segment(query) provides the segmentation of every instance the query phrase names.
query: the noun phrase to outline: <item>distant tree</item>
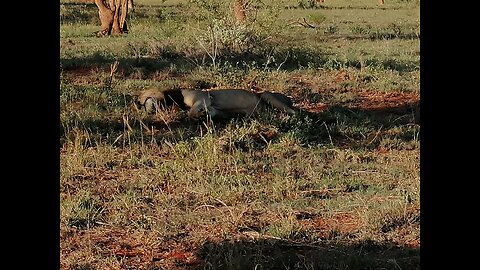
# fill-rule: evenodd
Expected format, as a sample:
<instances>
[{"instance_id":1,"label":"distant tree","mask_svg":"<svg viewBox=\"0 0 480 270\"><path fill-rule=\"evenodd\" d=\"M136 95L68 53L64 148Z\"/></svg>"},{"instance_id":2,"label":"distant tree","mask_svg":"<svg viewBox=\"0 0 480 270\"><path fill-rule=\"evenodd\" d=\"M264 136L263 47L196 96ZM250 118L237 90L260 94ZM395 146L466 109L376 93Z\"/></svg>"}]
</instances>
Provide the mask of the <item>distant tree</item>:
<instances>
[{"instance_id":1,"label":"distant tree","mask_svg":"<svg viewBox=\"0 0 480 270\"><path fill-rule=\"evenodd\" d=\"M112 34L118 34L127 33L128 29L126 21L126 16L129 10L129 9L133 9L133 0L108 0L108 4L106 0L94 0L99 10L99 16L101 23L102 30L97 33L97 36L108 36Z\"/></svg>"},{"instance_id":2,"label":"distant tree","mask_svg":"<svg viewBox=\"0 0 480 270\"><path fill-rule=\"evenodd\" d=\"M245 14L246 5L245 0L234 0L234 9L235 19L237 23L244 23L246 19L246 12Z\"/></svg>"}]
</instances>

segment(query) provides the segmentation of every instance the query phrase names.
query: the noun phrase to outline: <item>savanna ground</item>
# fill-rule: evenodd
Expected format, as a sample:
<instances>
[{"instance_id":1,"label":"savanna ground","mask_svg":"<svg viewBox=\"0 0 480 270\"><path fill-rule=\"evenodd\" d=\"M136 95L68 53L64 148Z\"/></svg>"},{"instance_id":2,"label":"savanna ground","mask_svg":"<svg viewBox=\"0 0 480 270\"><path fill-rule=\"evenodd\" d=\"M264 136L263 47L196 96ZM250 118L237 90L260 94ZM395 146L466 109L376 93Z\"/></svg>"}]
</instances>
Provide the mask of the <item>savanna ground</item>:
<instances>
[{"instance_id":1,"label":"savanna ground","mask_svg":"<svg viewBox=\"0 0 480 270\"><path fill-rule=\"evenodd\" d=\"M420 269L420 131L418 106L420 98L420 1L388 0L382 6L375 0L328 0L324 3L299 0L269 1L250 1L246 27L235 25L228 1L138 0L134 11L127 18L130 33L121 36L98 38L94 34L101 29L96 6L89 2L60 0L60 121L60 269ZM173 88L246 87L252 80L260 87L290 95L300 110L294 117L273 111L256 118L235 119L207 124L188 120L185 112L174 108L149 116L133 105L135 94L147 87Z\"/></svg>"}]
</instances>

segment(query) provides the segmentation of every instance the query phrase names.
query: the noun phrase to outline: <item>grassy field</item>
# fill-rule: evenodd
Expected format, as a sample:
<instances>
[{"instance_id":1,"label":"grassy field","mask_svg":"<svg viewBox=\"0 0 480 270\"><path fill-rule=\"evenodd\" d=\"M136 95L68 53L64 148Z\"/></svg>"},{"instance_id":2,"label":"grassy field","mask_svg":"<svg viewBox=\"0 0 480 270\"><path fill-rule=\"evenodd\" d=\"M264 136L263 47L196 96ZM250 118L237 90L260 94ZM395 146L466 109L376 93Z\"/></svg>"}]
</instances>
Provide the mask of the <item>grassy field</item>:
<instances>
[{"instance_id":1,"label":"grassy field","mask_svg":"<svg viewBox=\"0 0 480 270\"><path fill-rule=\"evenodd\" d=\"M412 0L387 0L384 6L374 0L327 0L323 3L303 0L249 1L246 26L235 25L228 1L138 0L134 11L128 15L129 34L102 38L94 36L100 29L97 6L87 1L60 0L60 220L60 264L62 270L119 269L420 269L420 133L419 112L420 86L420 2ZM293 116L271 111L259 117L206 123L189 120L185 112L172 108L154 115L148 115L134 106L135 95L147 87L173 88L246 87L252 80L260 87L290 95L300 112Z\"/></svg>"}]
</instances>

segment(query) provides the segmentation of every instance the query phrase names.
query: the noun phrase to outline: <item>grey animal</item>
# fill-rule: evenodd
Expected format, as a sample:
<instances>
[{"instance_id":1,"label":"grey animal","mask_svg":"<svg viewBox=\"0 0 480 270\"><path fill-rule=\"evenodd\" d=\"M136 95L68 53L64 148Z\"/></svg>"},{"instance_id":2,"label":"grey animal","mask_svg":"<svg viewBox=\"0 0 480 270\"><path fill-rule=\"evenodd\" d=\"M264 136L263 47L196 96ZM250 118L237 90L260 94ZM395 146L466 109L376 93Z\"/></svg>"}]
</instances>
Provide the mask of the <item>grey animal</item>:
<instances>
[{"instance_id":1,"label":"grey animal","mask_svg":"<svg viewBox=\"0 0 480 270\"><path fill-rule=\"evenodd\" d=\"M261 93L256 93L243 89L219 89L207 91L182 89L181 91L184 99L184 104L190 108L188 114L189 118L199 118L207 115L212 118L226 118L234 116L249 116L265 109L266 105L273 107L293 115L295 112L292 108L293 103L290 98L280 93L275 93L266 91Z\"/></svg>"}]
</instances>

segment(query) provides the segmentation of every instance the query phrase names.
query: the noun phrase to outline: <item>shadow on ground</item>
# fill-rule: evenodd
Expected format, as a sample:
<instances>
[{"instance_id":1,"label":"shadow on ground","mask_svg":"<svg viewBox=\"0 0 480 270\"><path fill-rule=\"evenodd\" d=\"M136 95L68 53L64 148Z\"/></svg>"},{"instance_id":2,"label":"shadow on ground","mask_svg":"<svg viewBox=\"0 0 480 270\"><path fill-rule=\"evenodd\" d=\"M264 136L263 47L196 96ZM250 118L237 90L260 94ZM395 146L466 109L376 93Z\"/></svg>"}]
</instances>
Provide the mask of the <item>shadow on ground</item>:
<instances>
[{"instance_id":1,"label":"shadow on ground","mask_svg":"<svg viewBox=\"0 0 480 270\"><path fill-rule=\"evenodd\" d=\"M260 69L269 69L287 71L294 71L308 66L312 68L327 68L339 70L345 68L362 68L362 65L401 72L410 72L420 69L415 61L392 59L369 58L362 63L357 59L338 59L330 53L310 48L283 48L277 49L273 46L262 45L242 52L234 52L227 50L219 50L216 62L218 72L239 72L239 70L248 70L254 67ZM156 73L170 70L173 65L179 73L186 73L201 67L209 67L213 69L212 64L205 52L199 51L187 53L180 51L168 45L158 45L158 48L147 55L127 57L117 57L113 55L107 55L103 52L95 51L88 55L81 57L60 58L60 65L64 72L75 74L77 70L82 71L86 69L108 71L111 64L116 61L120 62L119 69L125 78L138 78L142 79L153 78ZM399 38L390 33L383 33L378 37L362 36L364 37L354 36L330 37L334 39L338 38L353 39ZM271 63L271 59L282 59L282 63Z\"/></svg>"},{"instance_id":2,"label":"shadow on ground","mask_svg":"<svg viewBox=\"0 0 480 270\"><path fill-rule=\"evenodd\" d=\"M288 241L272 239L256 240L227 241L218 243L205 242L196 254L201 263L193 268L196 269L313 269L401 269L405 270L412 269L420 269L420 250L416 249L396 247L389 243L383 243L367 242L354 245L332 244L320 244L312 245L293 243Z\"/></svg>"}]
</instances>

